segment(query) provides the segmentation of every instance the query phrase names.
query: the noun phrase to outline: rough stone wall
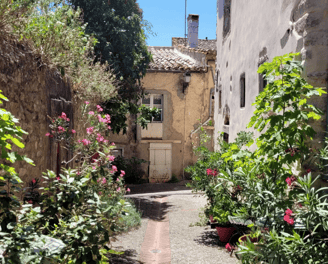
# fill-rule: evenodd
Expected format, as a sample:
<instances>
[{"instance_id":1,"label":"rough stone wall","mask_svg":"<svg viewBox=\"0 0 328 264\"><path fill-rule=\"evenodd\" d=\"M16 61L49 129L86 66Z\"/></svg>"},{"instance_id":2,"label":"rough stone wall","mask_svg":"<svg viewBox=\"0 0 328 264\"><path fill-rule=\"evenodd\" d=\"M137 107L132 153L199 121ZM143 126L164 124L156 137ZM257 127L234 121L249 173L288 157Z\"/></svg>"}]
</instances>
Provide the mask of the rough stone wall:
<instances>
[{"instance_id":1,"label":"rough stone wall","mask_svg":"<svg viewBox=\"0 0 328 264\"><path fill-rule=\"evenodd\" d=\"M52 140L44 136L49 130L49 121L46 115L53 116L65 111L72 120L73 118L73 110L70 103L71 97L70 87L55 70L50 68L40 60L39 56L33 53L27 44L21 43L12 39L4 38L0 38L0 88L9 101L4 103L3 107L12 113L15 117L19 119L19 125L30 134L23 136L24 149L13 149L19 153L26 155L33 160L36 166L29 165L24 162L17 162L15 166L22 180L26 182L33 178L40 177L42 173L48 169L55 169L56 148ZM69 154L62 152L63 157Z\"/></svg>"}]
</instances>

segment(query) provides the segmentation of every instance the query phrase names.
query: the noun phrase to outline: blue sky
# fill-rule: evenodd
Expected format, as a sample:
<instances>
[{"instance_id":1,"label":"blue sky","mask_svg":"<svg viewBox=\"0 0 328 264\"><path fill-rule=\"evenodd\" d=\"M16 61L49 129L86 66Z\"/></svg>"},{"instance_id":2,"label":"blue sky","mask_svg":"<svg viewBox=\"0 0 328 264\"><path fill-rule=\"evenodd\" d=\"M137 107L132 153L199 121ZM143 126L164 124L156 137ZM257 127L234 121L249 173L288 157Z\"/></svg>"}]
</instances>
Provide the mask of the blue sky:
<instances>
[{"instance_id":1,"label":"blue sky","mask_svg":"<svg viewBox=\"0 0 328 264\"><path fill-rule=\"evenodd\" d=\"M148 20L153 26L152 30L158 35L154 37L150 35L146 45L153 46L170 46L172 45L171 41L172 37L184 37L185 2L185 0L137 0L140 6L143 10L144 19ZM199 16L199 38L204 40L207 36L209 39L216 39L216 0L207 0L203 1L195 0L187 0L187 14L198 14Z\"/></svg>"}]
</instances>

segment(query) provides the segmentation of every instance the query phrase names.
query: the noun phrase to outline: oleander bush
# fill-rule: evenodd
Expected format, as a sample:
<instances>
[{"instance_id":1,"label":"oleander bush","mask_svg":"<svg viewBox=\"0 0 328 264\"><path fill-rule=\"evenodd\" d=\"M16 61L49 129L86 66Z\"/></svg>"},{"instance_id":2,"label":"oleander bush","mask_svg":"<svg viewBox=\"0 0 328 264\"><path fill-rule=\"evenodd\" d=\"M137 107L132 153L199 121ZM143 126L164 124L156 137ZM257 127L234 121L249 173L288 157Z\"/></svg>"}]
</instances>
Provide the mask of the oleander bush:
<instances>
[{"instance_id":1,"label":"oleander bush","mask_svg":"<svg viewBox=\"0 0 328 264\"><path fill-rule=\"evenodd\" d=\"M297 54L290 54L274 58L272 62L261 65L258 72L265 75L268 84L262 93L258 95L254 104L256 109L248 127L258 130L261 134L255 141L250 139L244 148L238 145L239 139L212 155L218 155L218 160L223 164L219 168L208 164L199 170L201 160L196 165L203 179L207 169L216 169L215 176L218 183L214 189L225 184L234 195L235 202L232 214L240 219L253 221L253 228L248 237L256 237L256 242L249 239L238 245L238 255L242 263L328 263L328 258L326 254L328 238L327 234L328 222L327 188L314 188L326 173L325 161L327 156L327 146L317 151L310 143L316 133L309 123L310 119L319 120L322 114L321 110L309 103L308 99L314 96L320 96L325 93L322 89L312 87L301 76L302 68L300 62L293 59ZM194 179L195 189L200 188L200 176L195 172ZM205 190L214 188L205 184L201 188ZM231 251L234 247L228 243L226 248ZM254 151L249 148L256 142L256 147Z\"/></svg>"}]
</instances>

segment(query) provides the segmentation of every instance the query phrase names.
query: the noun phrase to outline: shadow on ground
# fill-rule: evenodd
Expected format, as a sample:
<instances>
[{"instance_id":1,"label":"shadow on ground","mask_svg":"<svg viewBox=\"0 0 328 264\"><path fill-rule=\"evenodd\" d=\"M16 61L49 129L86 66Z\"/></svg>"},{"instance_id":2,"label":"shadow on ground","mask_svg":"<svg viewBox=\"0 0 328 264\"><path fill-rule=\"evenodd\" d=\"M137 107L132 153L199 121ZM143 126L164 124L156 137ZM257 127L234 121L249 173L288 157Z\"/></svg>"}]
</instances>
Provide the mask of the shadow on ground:
<instances>
[{"instance_id":1,"label":"shadow on ground","mask_svg":"<svg viewBox=\"0 0 328 264\"><path fill-rule=\"evenodd\" d=\"M137 252L134 250L127 250L122 252L124 252L124 254L120 255L111 254L108 256L107 256L109 259L109 263L112 264L122 264L120 263L129 264L144 264L144 262L140 262L134 258L138 258Z\"/></svg>"},{"instance_id":2,"label":"shadow on ground","mask_svg":"<svg viewBox=\"0 0 328 264\"><path fill-rule=\"evenodd\" d=\"M146 198L144 197L132 197L129 199L133 200L138 211L142 213L142 218L146 218L147 219L156 221L160 221L164 220L165 216L169 211L172 206L172 205L166 202L160 202L157 200L163 198L168 197L163 195L161 196L151 196Z\"/></svg>"},{"instance_id":3,"label":"shadow on ground","mask_svg":"<svg viewBox=\"0 0 328 264\"><path fill-rule=\"evenodd\" d=\"M191 190L191 188L186 187L186 184L191 181L184 180L186 181L181 181L177 183L155 183L135 184L128 184L127 187L131 190L130 194L154 193L162 192L175 191L187 190Z\"/></svg>"},{"instance_id":4,"label":"shadow on ground","mask_svg":"<svg viewBox=\"0 0 328 264\"><path fill-rule=\"evenodd\" d=\"M218 235L216 230L214 229L215 230L204 231L200 236L193 240L198 244L213 247L223 246L222 245L221 243L220 243Z\"/></svg>"}]
</instances>

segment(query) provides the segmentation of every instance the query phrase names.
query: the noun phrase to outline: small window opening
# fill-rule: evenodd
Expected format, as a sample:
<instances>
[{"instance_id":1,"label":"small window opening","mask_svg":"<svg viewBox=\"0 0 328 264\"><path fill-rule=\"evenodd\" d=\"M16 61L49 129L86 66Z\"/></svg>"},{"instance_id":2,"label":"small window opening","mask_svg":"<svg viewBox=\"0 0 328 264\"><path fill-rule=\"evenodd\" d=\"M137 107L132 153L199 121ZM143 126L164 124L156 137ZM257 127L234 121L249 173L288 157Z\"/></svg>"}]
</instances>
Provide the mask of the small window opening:
<instances>
[{"instance_id":1,"label":"small window opening","mask_svg":"<svg viewBox=\"0 0 328 264\"><path fill-rule=\"evenodd\" d=\"M219 99L218 97L219 101L219 110L221 110L222 106L222 92L223 91L219 90Z\"/></svg>"},{"instance_id":2,"label":"small window opening","mask_svg":"<svg viewBox=\"0 0 328 264\"><path fill-rule=\"evenodd\" d=\"M224 7L224 15L223 32L223 37L224 37L229 33L231 25L231 1L233 0L225 0Z\"/></svg>"},{"instance_id":3,"label":"small window opening","mask_svg":"<svg viewBox=\"0 0 328 264\"><path fill-rule=\"evenodd\" d=\"M229 143L229 134L228 133L224 133L223 136L223 140L227 143Z\"/></svg>"},{"instance_id":4,"label":"small window opening","mask_svg":"<svg viewBox=\"0 0 328 264\"><path fill-rule=\"evenodd\" d=\"M225 116L224 122L224 126L225 125L229 126L230 123L229 116Z\"/></svg>"},{"instance_id":5,"label":"small window opening","mask_svg":"<svg viewBox=\"0 0 328 264\"><path fill-rule=\"evenodd\" d=\"M243 108L245 107L246 97L246 87L245 78L245 74L242 74L240 80L240 107Z\"/></svg>"},{"instance_id":6,"label":"small window opening","mask_svg":"<svg viewBox=\"0 0 328 264\"><path fill-rule=\"evenodd\" d=\"M261 93L267 85L267 81L264 76L264 74L259 74L259 93Z\"/></svg>"}]
</instances>

